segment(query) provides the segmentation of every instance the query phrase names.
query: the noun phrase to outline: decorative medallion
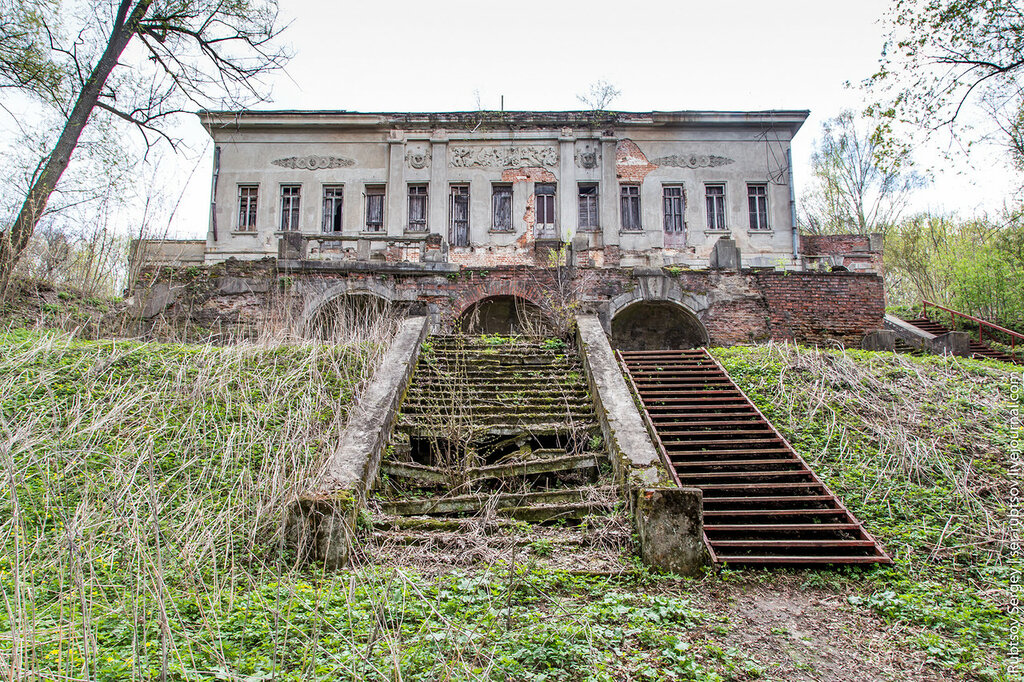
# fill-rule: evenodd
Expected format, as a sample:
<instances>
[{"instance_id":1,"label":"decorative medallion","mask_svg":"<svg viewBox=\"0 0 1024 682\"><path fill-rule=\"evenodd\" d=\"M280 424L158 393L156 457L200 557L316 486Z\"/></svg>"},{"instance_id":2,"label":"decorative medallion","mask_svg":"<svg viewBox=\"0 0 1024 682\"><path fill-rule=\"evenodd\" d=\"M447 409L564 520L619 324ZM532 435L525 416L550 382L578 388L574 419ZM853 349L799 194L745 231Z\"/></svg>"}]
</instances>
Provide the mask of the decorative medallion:
<instances>
[{"instance_id":1,"label":"decorative medallion","mask_svg":"<svg viewBox=\"0 0 1024 682\"><path fill-rule=\"evenodd\" d=\"M414 169L422 169L430 165L431 155L430 149L411 149L407 151L406 157L406 161L409 166Z\"/></svg>"},{"instance_id":2,"label":"decorative medallion","mask_svg":"<svg viewBox=\"0 0 1024 682\"><path fill-rule=\"evenodd\" d=\"M598 155L595 149L580 149L576 155L576 162L578 167L585 169L592 169L597 167L598 163Z\"/></svg>"},{"instance_id":3,"label":"decorative medallion","mask_svg":"<svg viewBox=\"0 0 1024 682\"><path fill-rule=\"evenodd\" d=\"M356 163L351 159L341 157L329 156L310 155L308 156L297 156L273 160L272 164L288 168L296 169L317 170L350 167Z\"/></svg>"},{"instance_id":4,"label":"decorative medallion","mask_svg":"<svg viewBox=\"0 0 1024 682\"><path fill-rule=\"evenodd\" d=\"M553 147L531 146L518 146L514 147L455 147L451 148L450 166L455 167L494 167L501 168L557 166L558 162L558 150Z\"/></svg>"},{"instance_id":5,"label":"decorative medallion","mask_svg":"<svg viewBox=\"0 0 1024 682\"><path fill-rule=\"evenodd\" d=\"M653 159L652 163L659 166L668 166L686 168L716 167L734 163L734 160L725 157L713 155L700 155L692 154L690 155L672 155Z\"/></svg>"}]
</instances>

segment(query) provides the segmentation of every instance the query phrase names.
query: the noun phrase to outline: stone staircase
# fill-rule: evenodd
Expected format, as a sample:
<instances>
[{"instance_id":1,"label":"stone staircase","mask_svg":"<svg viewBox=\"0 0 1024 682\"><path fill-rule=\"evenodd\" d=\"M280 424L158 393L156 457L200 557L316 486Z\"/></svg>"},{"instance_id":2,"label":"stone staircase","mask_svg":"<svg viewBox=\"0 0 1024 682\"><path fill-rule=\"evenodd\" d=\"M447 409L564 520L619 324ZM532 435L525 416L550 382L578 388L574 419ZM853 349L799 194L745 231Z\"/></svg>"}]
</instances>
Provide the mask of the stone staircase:
<instances>
[{"instance_id":1,"label":"stone staircase","mask_svg":"<svg viewBox=\"0 0 1024 682\"><path fill-rule=\"evenodd\" d=\"M450 551L474 542L475 552L499 545L505 550L533 542L527 523L572 528L585 518L590 529L618 524L610 520L617 501L584 371L574 348L557 339L533 340L517 337L452 335L428 337L402 403L392 439L380 466L380 479L368 507L372 514L376 544L431 547ZM563 537L558 543L586 544L585 537Z\"/></svg>"},{"instance_id":2,"label":"stone staircase","mask_svg":"<svg viewBox=\"0 0 1024 682\"><path fill-rule=\"evenodd\" d=\"M975 339L971 339L970 344L971 357L996 360L1013 364L1022 364L1021 360L1003 351ZM926 332L936 335L946 334L952 330L945 323L926 317L921 317L904 321Z\"/></svg>"}]
</instances>

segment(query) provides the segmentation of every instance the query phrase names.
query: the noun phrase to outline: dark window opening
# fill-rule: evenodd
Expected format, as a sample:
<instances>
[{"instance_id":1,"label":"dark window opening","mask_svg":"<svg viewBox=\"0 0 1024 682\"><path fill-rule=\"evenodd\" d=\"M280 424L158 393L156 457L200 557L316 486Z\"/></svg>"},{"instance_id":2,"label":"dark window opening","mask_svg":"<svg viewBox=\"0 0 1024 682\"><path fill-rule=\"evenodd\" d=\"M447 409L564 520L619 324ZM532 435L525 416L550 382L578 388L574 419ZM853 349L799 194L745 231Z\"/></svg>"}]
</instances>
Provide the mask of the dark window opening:
<instances>
[{"instance_id":1,"label":"dark window opening","mask_svg":"<svg viewBox=\"0 0 1024 682\"><path fill-rule=\"evenodd\" d=\"M366 192L366 218L365 229L369 232L378 232L383 231L383 224L385 191L383 187L367 187Z\"/></svg>"},{"instance_id":2,"label":"dark window opening","mask_svg":"<svg viewBox=\"0 0 1024 682\"><path fill-rule=\"evenodd\" d=\"M620 189L622 231L642 231L641 218L639 185L622 185Z\"/></svg>"},{"instance_id":3,"label":"dark window opening","mask_svg":"<svg viewBox=\"0 0 1024 682\"><path fill-rule=\"evenodd\" d=\"M595 230L599 229L598 205L598 188L596 184L581 184L579 187L578 199L579 207L579 221L578 228L581 230Z\"/></svg>"},{"instance_id":4,"label":"dark window opening","mask_svg":"<svg viewBox=\"0 0 1024 682\"><path fill-rule=\"evenodd\" d=\"M449 214L450 218L450 244L454 246L469 246L469 187L464 185L451 186Z\"/></svg>"},{"instance_id":5,"label":"dark window opening","mask_svg":"<svg viewBox=\"0 0 1024 682\"><path fill-rule=\"evenodd\" d=\"M707 228L710 230L726 230L725 209L725 186L721 184L706 185L706 200Z\"/></svg>"},{"instance_id":6,"label":"dark window opening","mask_svg":"<svg viewBox=\"0 0 1024 682\"><path fill-rule=\"evenodd\" d=\"M507 185L495 185L492 190L492 230L497 231L512 231L512 187Z\"/></svg>"},{"instance_id":7,"label":"dark window opening","mask_svg":"<svg viewBox=\"0 0 1024 682\"><path fill-rule=\"evenodd\" d=\"M668 186L663 188L664 228L667 233L682 233L684 230L684 217L685 201L682 187L676 186Z\"/></svg>"},{"instance_id":8,"label":"dark window opening","mask_svg":"<svg viewBox=\"0 0 1024 682\"><path fill-rule=\"evenodd\" d=\"M255 231L256 227L257 208L258 198L258 186L254 185L241 185L239 188L239 209L237 230L242 231Z\"/></svg>"},{"instance_id":9,"label":"dark window opening","mask_svg":"<svg viewBox=\"0 0 1024 682\"><path fill-rule=\"evenodd\" d=\"M343 229L343 186L325 186L323 200L323 215L322 232L341 232Z\"/></svg>"},{"instance_id":10,"label":"dark window opening","mask_svg":"<svg viewBox=\"0 0 1024 682\"><path fill-rule=\"evenodd\" d=\"M768 230L767 184L748 184L748 199L749 229L754 230Z\"/></svg>"},{"instance_id":11,"label":"dark window opening","mask_svg":"<svg viewBox=\"0 0 1024 682\"><path fill-rule=\"evenodd\" d=\"M300 201L301 187L297 185L287 185L281 187L281 216L280 231L295 231L299 230L300 209Z\"/></svg>"},{"instance_id":12,"label":"dark window opening","mask_svg":"<svg viewBox=\"0 0 1024 682\"><path fill-rule=\"evenodd\" d=\"M408 191L408 209L409 213L408 230L413 231L427 231L427 209L428 189L426 185L410 185Z\"/></svg>"}]
</instances>

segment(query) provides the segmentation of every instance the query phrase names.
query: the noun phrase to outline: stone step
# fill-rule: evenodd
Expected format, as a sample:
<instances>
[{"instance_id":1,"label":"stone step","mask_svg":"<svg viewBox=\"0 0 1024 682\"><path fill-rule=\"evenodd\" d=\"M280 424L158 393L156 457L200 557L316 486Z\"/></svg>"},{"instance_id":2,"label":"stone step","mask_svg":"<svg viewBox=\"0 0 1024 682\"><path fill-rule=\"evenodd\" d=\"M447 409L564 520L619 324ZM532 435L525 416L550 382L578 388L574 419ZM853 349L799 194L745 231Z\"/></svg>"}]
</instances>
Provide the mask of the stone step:
<instances>
[{"instance_id":1,"label":"stone step","mask_svg":"<svg viewBox=\"0 0 1024 682\"><path fill-rule=\"evenodd\" d=\"M389 476L406 479L422 483L455 485L490 480L596 468L598 464L598 455L591 453L580 455L565 455L563 450L561 457L546 457L515 461L494 465L467 468L463 471L433 467L410 463L386 461L381 464L381 471Z\"/></svg>"},{"instance_id":2,"label":"stone step","mask_svg":"<svg viewBox=\"0 0 1024 682\"><path fill-rule=\"evenodd\" d=\"M615 499L616 489L611 487L599 488L561 489L527 493L473 494L445 497L379 502L380 510L386 514L408 516L429 515L468 514L477 513L486 507L498 510L512 509L542 505L591 504L603 504Z\"/></svg>"}]
</instances>

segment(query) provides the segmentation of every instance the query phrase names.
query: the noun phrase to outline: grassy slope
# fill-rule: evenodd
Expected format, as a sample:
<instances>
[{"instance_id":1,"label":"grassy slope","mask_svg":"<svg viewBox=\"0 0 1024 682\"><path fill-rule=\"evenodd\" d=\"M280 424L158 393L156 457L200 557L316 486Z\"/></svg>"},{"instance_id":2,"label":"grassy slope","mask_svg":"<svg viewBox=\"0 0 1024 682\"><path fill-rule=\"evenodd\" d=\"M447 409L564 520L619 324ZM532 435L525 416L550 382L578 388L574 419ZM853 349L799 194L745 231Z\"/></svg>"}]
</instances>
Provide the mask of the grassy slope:
<instances>
[{"instance_id":1,"label":"grassy slope","mask_svg":"<svg viewBox=\"0 0 1024 682\"><path fill-rule=\"evenodd\" d=\"M999 490L1006 476L997 445L1009 432L983 425L1004 415L1009 374L975 363L827 355L759 348L716 351L741 383L898 557L898 569L879 572L822 573L730 572L696 581L656 578L639 569L627 576L582 576L533 569L529 563L432 577L401 568L367 568L336 574L296 568L279 548L279 507L305 479L341 426L346 404L373 352L367 347L215 348L70 341L67 337L15 333L0 339L0 465L7 490L0 504L0 634L0 674L21 678L35 671L44 679L157 679L165 667L168 679L575 680L666 679L804 679L805 662L773 672L772 649L786 649L794 639L771 630L768 647L745 646L745 627L722 615L754 593L862 599L843 608L909 621L912 645L947 667L983 668L1005 635L1006 617L997 607L1005 584L1005 556L977 547L931 553L941 535L943 548L974 542L983 528L972 519L979 508L999 513L1000 493L959 498L948 492L942 461L960 461L946 443L980 442L989 482ZM902 480L891 475L898 460L876 454L878 437L867 425L879 415L862 413L858 401L890 381L912 381L921 371L947 377L933 395L910 391L944 437ZM826 373L825 404L805 389L818 385L819 364L838 367L841 374ZM964 516L942 533L953 509ZM844 609L828 606L827 619Z\"/></svg>"},{"instance_id":2,"label":"grassy slope","mask_svg":"<svg viewBox=\"0 0 1024 682\"><path fill-rule=\"evenodd\" d=\"M1010 578L1020 567L1020 557L1012 554L1008 516L1011 506L1011 442L1021 436L1019 416L1024 403L1021 369L1007 365L954 358L918 358L855 351L819 352L786 345L717 349L715 354L741 387L887 549L897 563L893 569L872 572L860 582L862 594L849 599L870 607L888 621L925 626L915 639L938 662L950 668L980 672L983 677L998 677L1004 668L1009 629Z\"/></svg>"}]
</instances>

